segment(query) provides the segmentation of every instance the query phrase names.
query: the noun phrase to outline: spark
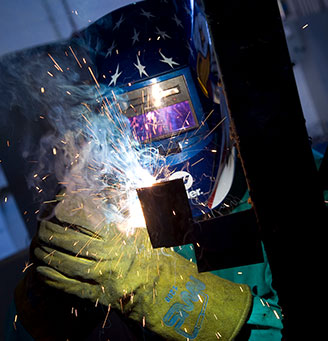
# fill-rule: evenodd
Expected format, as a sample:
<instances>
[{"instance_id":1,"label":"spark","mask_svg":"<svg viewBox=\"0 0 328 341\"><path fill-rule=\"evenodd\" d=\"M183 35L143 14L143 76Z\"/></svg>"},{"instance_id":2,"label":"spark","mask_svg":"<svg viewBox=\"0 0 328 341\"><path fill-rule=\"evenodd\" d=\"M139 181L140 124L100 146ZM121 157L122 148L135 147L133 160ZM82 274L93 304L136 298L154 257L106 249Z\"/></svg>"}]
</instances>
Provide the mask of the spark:
<instances>
[{"instance_id":1,"label":"spark","mask_svg":"<svg viewBox=\"0 0 328 341\"><path fill-rule=\"evenodd\" d=\"M54 63L57 69L58 70L62 72L64 71L62 69L52 56L48 53L48 55L50 58Z\"/></svg>"},{"instance_id":2,"label":"spark","mask_svg":"<svg viewBox=\"0 0 328 341\"><path fill-rule=\"evenodd\" d=\"M25 266L23 270L22 269L23 274L27 269L33 265L33 263L31 263L25 262Z\"/></svg>"},{"instance_id":3,"label":"spark","mask_svg":"<svg viewBox=\"0 0 328 341\"><path fill-rule=\"evenodd\" d=\"M111 304L109 304L108 307L104 322L103 321L102 329L104 329L108 318L109 313L111 308Z\"/></svg>"},{"instance_id":4,"label":"spark","mask_svg":"<svg viewBox=\"0 0 328 341\"><path fill-rule=\"evenodd\" d=\"M280 320L280 317L276 310L273 310L273 312L278 320L279 318Z\"/></svg>"},{"instance_id":5,"label":"spark","mask_svg":"<svg viewBox=\"0 0 328 341\"><path fill-rule=\"evenodd\" d=\"M88 120L84 114L81 114L82 116L89 125L92 125L90 121Z\"/></svg>"},{"instance_id":6,"label":"spark","mask_svg":"<svg viewBox=\"0 0 328 341\"><path fill-rule=\"evenodd\" d=\"M303 28L301 29L304 29L308 27L310 25L307 23L301 27Z\"/></svg>"},{"instance_id":7,"label":"spark","mask_svg":"<svg viewBox=\"0 0 328 341\"><path fill-rule=\"evenodd\" d=\"M114 271L116 269L121 260L123 256L123 252L122 252L115 266L114 267Z\"/></svg>"},{"instance_id":8,"label":"spark","mask_svg":"<svg viewBox=\"0 0 328 341\"><path fill-rule=\"evenodd\" d=\"M209 114L208 114L204 120L202 120L199 126L192 135L193 136L197 135L198 132L201 128L202 127L204 126L206 122L209 118L214 112L214 109L212 109Z\"/></svg>"},{"instance_id":9,"label":"spark","mask_svg":"<svg viewBox=\"0 0 328 341\"><path fill-rule=\"evenodd\" d=\"M208 133L207 134L204 138L205 139L210 135L212 134L214 130L215 130L225 121L227 117L225 117L227 116L223 117L219 123Z\"/></svg>"},{"instance_id":10,"label":"spark","mask_svg":"<svg viewBox=\"0 0 328 341\"><path fill-rule=\"evenodd\" d=\"M100 265L103 260L103 257L101 257L97 263L94 269L95 271L99 265L99 263Z\"/></svg>"},{"instance_id":11,"label":"spark","mask_svg":"<svg viewBox=\"0 0 328 341\"><path fill-rule=\"evenodd\" d=\"M82 66L75 54L71 46L69 46L69 48L74 57L80 68L82 68Z\"/></svg>"},{"instance_id":12,"label":"spark","mask_svg":"<svg viewBox=\"0 0 328 341\"><path fill-rule=\"evenodd\" d=\"M16 321L17 323L17 319L18 317L16 313L15 315L13 323L13 326L15 330L17 330Z\"/></svg>"},{"instance_id":13,"label":"spark","mask_svg":"<svg viewBox=\"0 0 328 341\"><path fill-rule=\"evenodd\" d=\"M44 201L43 204L48 204L55 203L58 201L56 200L47 200L49 201Z\"/></svg>"},{"instance_id":14,"label":"spark","mask_svg":"<svg viewBox=\"0 0 328 341\"><path fill-rule=\"evenodd\" d=\"M100 86L96 78L95 77L93 72L90 66L89 65L88 69L90 73L98 88L100 88Z\"/></svg>"},{"instance_id":15,"label":"spark","mask_svg":"<svg viewBox=\"0 0 328 341\"><path fill-rule=\"evenodd\" d=\"M55 147L54 146L52 150L54 156L55 155L57 154L57 151Z\"/></svg>"},{"instance_id":16,"label":"spark","mask_svg":"<svg viewBox=\"0 0 328 341\"><path fill-rule=\"evenodd\" d=\"M50 265L55 252L57 251L55 250L53 250L53 251L44 256L44 260L45 259L49 257L48 265Z\"/></svg>"},{"instance_id":17,"label":"spark","mask_svg":"<svg viewBox=\"0 0 328 341\"><path fill-rule=\"evenodd\" d=\"M63 72L63 70L55 64L54 67L59 71Z\"/></svg>"},{"instance_id":18,"label":"spark","mask_svg":"<svg viewBox=\"0 0 328 341\"><path fill-rule=\"evenodd\" d=\"M204 157L200 159L192 164L191 167L192 167L197 164L204 160Z\"/></svg>"}]
</instances>

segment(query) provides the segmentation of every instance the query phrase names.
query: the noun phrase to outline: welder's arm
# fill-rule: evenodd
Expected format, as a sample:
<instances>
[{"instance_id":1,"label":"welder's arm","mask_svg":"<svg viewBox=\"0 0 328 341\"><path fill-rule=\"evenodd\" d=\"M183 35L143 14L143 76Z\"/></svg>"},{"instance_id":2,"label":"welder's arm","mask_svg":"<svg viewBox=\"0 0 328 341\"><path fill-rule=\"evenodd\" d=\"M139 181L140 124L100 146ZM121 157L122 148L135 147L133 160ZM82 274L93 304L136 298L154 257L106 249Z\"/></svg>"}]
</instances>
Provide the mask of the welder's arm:
<instances>
[{"instance_id":1,"label":"welder's arm","mask_svg":"<svg viewBox=\"0 0 328 341\"><path fill-rule=\"evenodd\" d=\"M139 322L149 329L159 334L167 340L182 340L188 339L209 340L217 338L224 340L233 339L246 321L251 306L252 298L249 287L227 281L209 273L198 273L196 265L183 258L170 249L153 250L146 229L139 229L129 236L119 232L115 227L106 225L104 217L97 211L96 204L91 201L78 202L78 200L70 201L66 200L57 206L55 221L42 221L38 234L38 243L33 252L41 263L36 267L36 271L47 285L69 294L119 310L127 317Z\"/></svg>"}]
</instances>

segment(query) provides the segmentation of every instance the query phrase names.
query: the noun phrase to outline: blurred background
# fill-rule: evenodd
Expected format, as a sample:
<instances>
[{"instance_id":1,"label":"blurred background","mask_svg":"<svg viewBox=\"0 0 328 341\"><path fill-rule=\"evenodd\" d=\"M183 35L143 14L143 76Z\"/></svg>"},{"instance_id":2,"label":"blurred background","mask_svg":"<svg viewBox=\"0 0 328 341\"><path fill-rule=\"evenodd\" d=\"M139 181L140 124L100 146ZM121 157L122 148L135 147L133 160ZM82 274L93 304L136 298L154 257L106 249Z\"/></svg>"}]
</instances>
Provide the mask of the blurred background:
<instances>
[{"instance_id":1,"label":"blurred background","mask_svg":"<svg viewBox=\"0 0 328 341\"><path fill-rule=\"evenodd\" d=\"M308 132L313 148L320 153L324 153L328 140L328 0L278 0L286 37ZM0 277L2 281L0 287L0 341L4 334L3 328L7 309L12 299L12 291L27 264L28 256L28 247L36 227L35 215L38 209L39 203L33 201L27 190L23 164L14 140L8 139L8 132L3 132L4 127L0 127ZM113 10L135 1L127 0L59 0L55 1L45 0L0 0L0 57L21 50L69 38L75 32L86 27L104 15ZM24 127L20 127L20 132L24 134Z\"/></svg>"}]
</instances>

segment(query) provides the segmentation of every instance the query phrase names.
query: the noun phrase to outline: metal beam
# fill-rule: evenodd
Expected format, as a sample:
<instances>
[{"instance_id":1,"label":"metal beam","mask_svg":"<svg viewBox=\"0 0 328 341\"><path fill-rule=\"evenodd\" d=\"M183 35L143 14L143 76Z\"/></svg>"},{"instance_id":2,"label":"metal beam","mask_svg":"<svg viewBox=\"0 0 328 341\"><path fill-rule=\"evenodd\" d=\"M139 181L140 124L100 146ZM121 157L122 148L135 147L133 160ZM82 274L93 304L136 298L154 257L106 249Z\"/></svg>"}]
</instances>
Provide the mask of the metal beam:
<instances>
[{"instance_id":1,"label":"metal beam","mask_svg":"<svg viewBox=\"0 0 328 341\"><path fill-rule=\"evenodd\" d=\"M268 256L273 276L273 287L277 290L284 315L284 339L295 340L302 327L314 333L322 331L321 324L310 325L309 318L318 301L313 300L311 292L319 290L320 282L315 264L320 263L322 255L320 247L323 239L324 207L323 195L319 185L317 173L305 126L305 122L297 90L278 7L276 0L255 0L251 1L237 0L226 0L218 1L204 0L205 7L218 59L232 123L232 129L243 166L254 209L260 226L261 234ZM312 335L311 339L317 339Z\"/></svg>"}]
</instances>

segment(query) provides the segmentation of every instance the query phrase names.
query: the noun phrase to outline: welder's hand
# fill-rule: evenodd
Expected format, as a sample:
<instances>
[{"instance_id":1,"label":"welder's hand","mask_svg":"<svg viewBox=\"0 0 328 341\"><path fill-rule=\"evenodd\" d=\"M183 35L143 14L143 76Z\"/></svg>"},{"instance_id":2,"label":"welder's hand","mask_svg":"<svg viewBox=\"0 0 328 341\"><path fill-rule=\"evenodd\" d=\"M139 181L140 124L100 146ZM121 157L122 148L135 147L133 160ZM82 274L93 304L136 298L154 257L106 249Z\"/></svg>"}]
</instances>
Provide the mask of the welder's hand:
<instances>
[{"instance_id":1,"label":"welder's hand","mask_svg":"<svg viewBox=\"0 0 328 341\"><path fill-rule=\"evenodd\" d=\"M136 251L136 245L142 245L144 239L147 243L147 235L141 231L132 238L128 238L113 225L107 224L105 216L97 205L97 199L73 196L65 196L55 208L55 217L50 221L41 221L38 233L38 241L34 253L41 263L36 269L47 284L51 286L77 296L116 307L120 305L122 274L126 273Z\"/></svg>"},{"instance_id":2,"label":"welder's hand","mask_svg":"<svg viewBox=\"0 0 328 341\"><path fill-rule=\"evenodd\" d=\"M146 229L139 229L129 236L119 232L114 226L106 225L105 217L97 207L97 200L83 199L70 197L60 202L56 208L56 221L42 221L38 234L39 242L34 252L42 264L37 267L37 271L48 285L72 294L119 309L130 318L139 322L168 340L179 340L192 339L207 340L216 339L229 340L235 337L245 321L251 305L252 298L248 287L227 281L209 273L198 273L196 265L183 258L170 249L153 250L151 246Z\"/></svg>"}]
</instances>

